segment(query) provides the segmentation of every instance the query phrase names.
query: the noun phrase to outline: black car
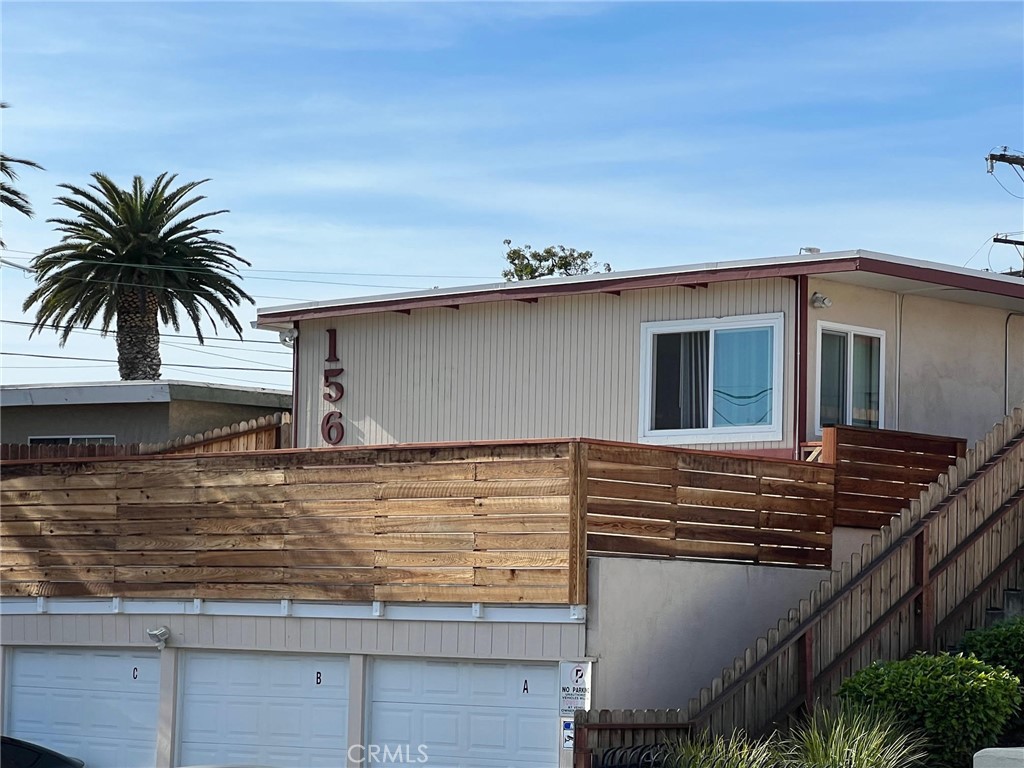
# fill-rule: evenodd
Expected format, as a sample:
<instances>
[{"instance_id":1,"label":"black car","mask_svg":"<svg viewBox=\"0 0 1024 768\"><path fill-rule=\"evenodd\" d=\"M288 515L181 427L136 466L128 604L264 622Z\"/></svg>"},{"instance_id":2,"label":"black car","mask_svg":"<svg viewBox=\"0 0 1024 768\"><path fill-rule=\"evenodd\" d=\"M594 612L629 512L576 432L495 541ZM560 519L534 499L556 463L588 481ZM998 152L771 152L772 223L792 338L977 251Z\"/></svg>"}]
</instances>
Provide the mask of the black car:
<instances>
[{"instance_id":1,"label":"black car","mask_svg":"<svg viewBox=\"0 0 1024 768\"><path fill-rule=\"evenodd\" d=\"M78 758L69 757L44 747L7 736L0 736L0 768L84 768L84 762Z\"/></svg>"}]
</instances>

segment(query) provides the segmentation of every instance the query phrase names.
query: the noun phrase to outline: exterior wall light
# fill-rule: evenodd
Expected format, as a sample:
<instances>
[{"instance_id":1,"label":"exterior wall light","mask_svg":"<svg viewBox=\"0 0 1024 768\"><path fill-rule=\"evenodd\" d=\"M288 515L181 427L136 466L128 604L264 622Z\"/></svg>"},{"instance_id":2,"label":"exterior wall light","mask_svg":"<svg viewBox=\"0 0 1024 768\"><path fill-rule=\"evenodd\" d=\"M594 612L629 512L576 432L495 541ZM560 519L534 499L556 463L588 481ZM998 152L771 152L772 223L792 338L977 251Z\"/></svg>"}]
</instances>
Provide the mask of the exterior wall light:
<instances>
[{"instance_id":1,"label":"exterior wall light","mask_svg":"<svg viewBox=\"0 0 1024 768\"><path fill-rule=\"evenodd\" d=\"M811 296L810 303L812 307L818 309L826 309L832 307L832 300L828 297L815 291Z\"/></svg>"},{"instance_id":2,"label":"exterior wall light","mask_svg":"<svg viewBox=\"0 0 1024 768\"><path fill-rule=\"evenodd\" d=\"M146 629L146 633L150 640L154 642L160 650L164 649L171 635L169 628L165 626L158 626L160 627Z\"/></svg>"}]
</instances>

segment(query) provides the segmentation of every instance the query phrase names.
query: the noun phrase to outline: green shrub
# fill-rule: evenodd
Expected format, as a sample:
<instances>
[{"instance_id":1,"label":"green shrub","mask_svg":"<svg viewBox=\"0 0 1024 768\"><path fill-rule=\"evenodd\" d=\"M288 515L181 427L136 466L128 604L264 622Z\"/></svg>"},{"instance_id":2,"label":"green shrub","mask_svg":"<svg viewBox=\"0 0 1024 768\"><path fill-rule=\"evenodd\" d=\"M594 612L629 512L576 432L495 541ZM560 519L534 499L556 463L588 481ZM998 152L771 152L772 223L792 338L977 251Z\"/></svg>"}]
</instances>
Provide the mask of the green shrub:
<instances>
[{"instance_id":1,"label":"green shrub","mask_svg":"<svg viewBox=\"0 0 1024 768\"><path fill-rule=\"evenodd\" d=\"M906 660L875 664L859 672L843 683L839 693L846 701L876 706L899 713L909 726L922 730L927 739L931 765L956 768L968 765L974 752L993 745L1021 703L1019 679L1005 669L991 666L976 658L944 653L936 656L919 654Z\"/></svg>"},{"instance_id":2,"label":"green shrub","mask_svg":"<svg viewBox=\"0 0 1024 768\"><path fill-rule=\"evenodd\" d=\"M668 754L662 763L663 768L777 768L778 762L773 738L758 740L752 740L739 730L727 737L702 734L684 739L671 746Z\"/></svg>"},{"instance_id":3,"label":"green shrub","mask_svg":"<svg viewBox=\"0 0 1024 768\"><path fill-rule=\"evenodd\" d=\"M921 733L908 728L896 715L883 709L845 702L830 709L818 708L810 719L793 729L783 740L779 750L779 765L788 768L906 768L921 765L926 757L926 741Z\"/></svg>"},{"instance_id":4,"label":"green shrub","mask_svg":"<svg viewBox=\"0 0 1024 768\"><path fill-rule=\"evenodd\" d=\"M972 630L966 633L961 643L961 649L966 653L972 654L986 663L1005 667L1020 679L1024 681L1024 617L1019 617L996 624L989 628Z\"/></svg>"}]
</instances>

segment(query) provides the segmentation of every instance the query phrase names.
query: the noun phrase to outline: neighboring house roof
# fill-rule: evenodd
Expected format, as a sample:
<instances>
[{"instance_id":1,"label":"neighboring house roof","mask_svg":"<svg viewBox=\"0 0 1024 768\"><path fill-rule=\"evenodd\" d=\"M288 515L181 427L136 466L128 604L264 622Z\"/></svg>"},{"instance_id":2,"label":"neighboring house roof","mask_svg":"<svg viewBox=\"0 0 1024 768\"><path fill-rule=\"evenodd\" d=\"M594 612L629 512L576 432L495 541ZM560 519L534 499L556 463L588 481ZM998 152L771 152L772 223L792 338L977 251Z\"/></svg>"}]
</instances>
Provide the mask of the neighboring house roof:
<instances>
[{"instance_id":1,"label":"neighboring house roof","mask_svg":"<svg viewBox=\"0 0 1024 768\"><path fill-rule=\"evenodd\" d=\"M815 275L869 287L1018 311L1024 309L1024 281L1017 277L906 258L864 250L852 250L752 260L717 262L639 270L481 285L303 303L259 309L256 328L289 328L294 321L340 316L441 307L455 308L468 304L501 301L535 301L542 298L591 293L617 293L622 291L675 286L694 287L722 281Z\"/></svg>"},{"instance_id":2,"label":"neighboring house roof","mask_svg":"<svg viewBox=\"0 0 1024 768\"><path fill-rule=\"evenodd\" d=\"M65 384L0 385L0 407L25 406L148 403L159 403L175 401L195 401L266 407L284 410L291 409L292 398L290 392L278 390L181 381L119 381Z\"/></svg>"}]
</instances>

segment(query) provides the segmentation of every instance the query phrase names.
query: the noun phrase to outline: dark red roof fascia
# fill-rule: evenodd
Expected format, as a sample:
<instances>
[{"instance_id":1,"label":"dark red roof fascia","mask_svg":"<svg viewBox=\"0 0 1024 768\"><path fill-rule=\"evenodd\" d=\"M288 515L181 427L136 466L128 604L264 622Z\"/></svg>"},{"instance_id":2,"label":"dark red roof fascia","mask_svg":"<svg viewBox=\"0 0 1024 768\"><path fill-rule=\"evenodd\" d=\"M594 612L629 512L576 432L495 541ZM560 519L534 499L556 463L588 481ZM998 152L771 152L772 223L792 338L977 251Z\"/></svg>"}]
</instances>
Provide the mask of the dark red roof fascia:
<instances>
[{"instance_id":1,"label":"dark red roof fascia","mask_svg":"<svg viewBox=\"0 0 1024 768\"><path fill-rule=\"evenodd\" d=\"M790 277L800 275L856 271L863 259L858 256L827 261L734 268L727 267L693 272L618 277L611 273L607 279L553 284L528 285L513 288L489 289L462 295L444 294L414 298L388 298L351 305L340 305L262 313L258 316L260 322L313 320L321 318L378 313L503 301L536 301L537 299L572 294L590 294L678 286L688 286L728 281Z\"/></svg>"},{"instance_id":2,"label":"dark red roof fascia","mask_svg":"<svg viewBox=\"0 0 1024 768\"><path fill-rule=\"evenodd\" d=\"M953 273L927 267L889 262L861 256L858 270L889 276L927 282L951 288L974 291L1024 300L1024 281L1014 282L988 279L974 275Z\"/></svg>"}]
</instances>

